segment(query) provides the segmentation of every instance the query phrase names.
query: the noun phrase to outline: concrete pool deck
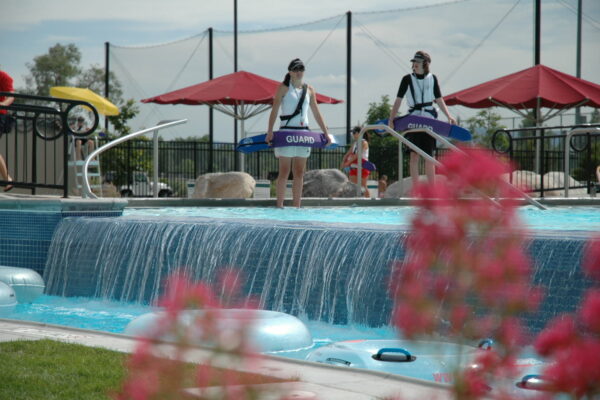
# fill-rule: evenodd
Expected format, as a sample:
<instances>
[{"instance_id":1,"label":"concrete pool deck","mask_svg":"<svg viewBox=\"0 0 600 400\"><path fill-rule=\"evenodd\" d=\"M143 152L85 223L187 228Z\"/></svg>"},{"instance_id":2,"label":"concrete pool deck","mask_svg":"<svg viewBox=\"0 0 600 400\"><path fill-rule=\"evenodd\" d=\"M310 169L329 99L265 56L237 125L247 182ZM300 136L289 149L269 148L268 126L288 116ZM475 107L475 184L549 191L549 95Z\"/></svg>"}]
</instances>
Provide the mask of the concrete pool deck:
<instances>
[{"instance_id":1,"label":"concrete pool deck","mask_svg":"<svg viewBox=\"0 0 600 400\"><path fill-rule=\"evenodd\" d=\"M59 196L45 195L33 195L0 193L0 209L29 210L42 209L46 211L52 210L65 212L88 211L114 211L121 210L126 207L136 208L159 207L275 207L276 199L199 199L177 198L114 198L84 199L77 197L63 198ZM415 198L385 198L381 199L349 198L303 198L302 207L333 207L338 206L342 207L355 206L367 207L386 206L410 206L414 205ZM559 206L600 206L600 197L546 197L535 199L542 204L550 207ZM291 205L291 199L286 199L286 205ZM521 205L529 205L526 201L522 200Z\"/></svg>"},{"instance_id":2,"label":"concrete pool deck","mask_svg":"<svg viewBox=\"0 0 600 400\"><path fill-rule=\"evenodd\" d=\"M234 368L241 371L256 373L294 381L274 385L290 391L290 396L285 398L301 400L307 399L350 400L392 398L399 396L404 399L435 399L440 400L453 398L448 386L432 382L379 372L353 369L265 355L254 369ZM47 339L96 347L127 353L131 353L135 347L136 340L128 336L38 323L5 319L0 319L0 342L20 340L34 340ZM197 363L208 358L211 350L198 348L190 352L187 361ZM225 363L221 367L232 368L232 366ZM164 345L167 350L169 345Z\"/></svg>"}]
</instances>

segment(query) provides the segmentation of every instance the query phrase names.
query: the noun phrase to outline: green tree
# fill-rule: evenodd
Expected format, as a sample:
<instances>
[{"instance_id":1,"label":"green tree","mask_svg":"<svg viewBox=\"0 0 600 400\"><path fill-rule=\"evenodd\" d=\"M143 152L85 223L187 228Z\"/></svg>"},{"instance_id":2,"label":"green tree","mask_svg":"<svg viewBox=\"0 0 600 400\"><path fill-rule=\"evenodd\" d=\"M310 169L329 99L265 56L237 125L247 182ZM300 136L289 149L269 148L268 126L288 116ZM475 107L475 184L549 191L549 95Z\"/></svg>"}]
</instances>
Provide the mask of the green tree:
<instances>
[{"instance_id":1,"label":"green tree","mask_svg":"<svg viewBox=\"0 0 600 400\"><path fill-rule=\"evenodd\" d=\"M488 148L492 148L492 139L493 135L497 130L506 129L505 125L500 124L501 116L490 109L487 109L480 111L474 116L466 120L467 127L473 135L474 142L484 147ZM509 142L503 134L499 139L504 141L504 143L496 143L497 147L498 145L505 147Z\"/></svg>"},{"instance_id":2,"label":"green tree","mask_svg":"<svg viewBox=\"0 0 600 400\"><path fill-rule=\"evenodd\" d=\"M119 109L120 113L117 115L108 117L109 122L111 123L115 132L122 136L131 133L131 127L128 125L128 121L132 119L139 113L139 109L134 99L129 99L121 105Z\"/></svg>"},{"instance_id":3,"label":"green tree","mask_svg":"<svg viewBox=\"0 0 600 400\"><path fill-rule=\"evenodd\" d=\"M399 175L398 172L398 139L388 135L382 135L372 132L370 135L370 159L377 167L377 171L380 176L384 174L388 176L390 180L397 180ZM366 124L374 124L381 120L388 119L391 111L390 97L385 95L381 97L381 101L369 103L369 107L367 112L366 119Z\"/></svg>"},{"instance_id":4,"label":"green tree","mask_svg":"<svg viewBox=\"0 0 600 400\"><path fill-rule=\"evenodd\" d=\"M369 108L367 112L366 120L367 124L374 124L378 121L383 120L388 118L391 111L390 99L388 95L383 95L379 103L375 102L369 103Z\"/></svg>"},{"instance_id":5,"label":"green tree","mask_svg":"<svg viewBox=\"0 0 600 400\"><path fill-rule=\"evenodd\" d=\"M87 69L82 71L75 79L75 86L89 89L100 95L104 95L105 89L105 69L96 64L91 66ZM116 105L121 105L125 103L123 96L122 86L115 74L111 71L109 74L109 94L108 99Z\"/></svg>"},{"instance_id":6,"label":"green tree","mask_svg":"<svg viewBox=\"0 0 600 400\"><path fill-rule=\"evenodd\" d=\"M33 63L27 63L30 73L25 79L27 87L25 91L32 94L42 96L48 96L51 86L68 86L73 78L75 78L81 71L80 65L81 57L81 53L77 47L73 44L65 45L57 44L50 48L47 54L41 55L34 58Z\"/></svg>"}]
</instances>

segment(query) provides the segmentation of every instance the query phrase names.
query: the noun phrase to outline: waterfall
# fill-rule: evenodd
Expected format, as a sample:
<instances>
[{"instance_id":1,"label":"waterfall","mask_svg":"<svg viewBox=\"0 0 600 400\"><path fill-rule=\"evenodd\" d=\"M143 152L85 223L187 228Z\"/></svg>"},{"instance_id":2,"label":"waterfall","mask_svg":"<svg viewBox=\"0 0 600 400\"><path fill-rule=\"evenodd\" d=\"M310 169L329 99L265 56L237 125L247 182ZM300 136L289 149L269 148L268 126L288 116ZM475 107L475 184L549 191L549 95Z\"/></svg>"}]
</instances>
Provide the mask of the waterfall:
<instances>
[{"instance_id":1,"label":"waterfall","mask_svg":"<svg viewBox=\"0 0 600 400\"><path fill-rule=\"evenodd\" d=\"M64 219L56 229L49 251L45 274L48 295L98 297L146 303L154 302L162 293L165 277L175 271L183 271L195 279L214 284L218 271L224 268L238 268L244 277L243 294L258 300L259 307L332 323L358 323L376 326L388 323L392 306L388 288L388 279L393 261L402 258L404 233L395 228L386 226L362 226L358 229L355 225L251 220L215 219L196 217L192 219L147 217L93 218L75 217Z\"/></svg>"},{"instance_id":2,"label":"waterfall","mask_svg":"<svg viewBox=\"0 0 600 400\"><path fill-rule=\"evenodd\" d=\"M365 225L237 219L138 217L101 218L69 217L62 220L54 233L44 273L48 295L95 297L152 304L162 293L165 278L176 270L184 271L194 279L215 284L220 269L237 268L243 276L242 294L258 302L258 307L336 324L354 323L375 326L389 323L392 307L388 283L393 261L403 259L406 231L387 225ZM540 331L550 319L563 313L576 311L583 293L591 284L581 272L581 258L589 233L539 231L523 242L533 261L533 281L545 289L545 297L538 312L524 316L531 331Z\"/></svg>"}]
</instances>

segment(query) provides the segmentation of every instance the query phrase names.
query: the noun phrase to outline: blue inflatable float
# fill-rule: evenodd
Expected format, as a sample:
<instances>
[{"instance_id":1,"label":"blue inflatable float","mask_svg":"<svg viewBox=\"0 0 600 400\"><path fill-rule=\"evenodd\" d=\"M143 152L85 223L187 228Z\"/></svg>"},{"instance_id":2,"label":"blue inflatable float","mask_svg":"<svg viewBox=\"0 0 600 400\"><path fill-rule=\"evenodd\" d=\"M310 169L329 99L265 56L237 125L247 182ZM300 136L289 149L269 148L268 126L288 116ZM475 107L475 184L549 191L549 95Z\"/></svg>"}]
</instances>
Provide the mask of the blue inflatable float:
<instances>
[{"instance_id":1,"label":"blue inflatable float","mask_svg":"<svg viewBox=\"0 0 600 400\"><path fill-rule=\"evenodd\" d=\"M232 329L242 326L242 324L249 323L248 335L251 344L258 352L269 353L305 349L313 345L312 336L304 323L294 316L279 312L264 310L230 309L217 310L219 314L218 325L218 330ZM161 311L142 315L129 323L126 327L124 333L129 336L144 337L153 337L157 327L164 320L165 312ZM200 341L201 333L196 329L202 329L194 323L206 312L202 310L184 310L179 315L178 322L180 326L184 327L190 336L189 340L194 344L202 346L211 346L211 343ZM167 341L174 341L174 338L167 335L162 335L156 339Z\"/></svg>"},{"instance_id":2,"label":"blue inflatable float","mask_svg":"<svg viewBox=\"0 0 600 400\"><path fill-rule=\"evenodd\" d=\"M41 295L42 295L45 288L45 285L42 277L35 271L31 269L15 267L0 266L0 281L11 287L14 290L18 303L28 303L32 302Z\"/></svg>"}]
</instances>

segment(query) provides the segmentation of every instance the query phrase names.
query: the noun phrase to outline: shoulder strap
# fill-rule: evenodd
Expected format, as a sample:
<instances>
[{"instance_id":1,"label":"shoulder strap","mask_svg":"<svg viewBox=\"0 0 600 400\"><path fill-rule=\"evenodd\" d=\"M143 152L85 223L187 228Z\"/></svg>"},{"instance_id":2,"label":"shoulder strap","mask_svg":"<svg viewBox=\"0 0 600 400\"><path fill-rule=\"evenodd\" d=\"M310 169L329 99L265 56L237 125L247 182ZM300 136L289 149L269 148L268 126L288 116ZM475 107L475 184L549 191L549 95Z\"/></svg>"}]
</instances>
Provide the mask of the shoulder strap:
<instances>
[{"instance_id":1,"label":"shoulder strap","mask_svg":"<svg viewBox=\"0 0 600 400\"><path fill-rule=\"evenodd\" d=\"M283 116L279 116L282 121L287 121L286 124L293 118L297 115L301 113L303 104L306 97L307 92L307 88L308 84L304 83L302 88L302 92L299 101L295 110L292 114Z\"/></svg>"},{"instance_id":2,"label":"shoulder strap","mask_svg":"<svg viewBox=\"0 0 600 400\"><path fill-rule=\"evenodd\" d=\"M409 87L414 104L417 104L417 100L415 96L415 93L413 83L413 74L410 74L409 77Z\"/></svg>"}]
</instances>

